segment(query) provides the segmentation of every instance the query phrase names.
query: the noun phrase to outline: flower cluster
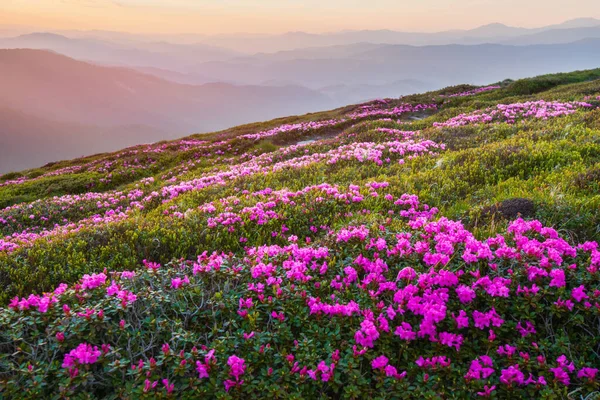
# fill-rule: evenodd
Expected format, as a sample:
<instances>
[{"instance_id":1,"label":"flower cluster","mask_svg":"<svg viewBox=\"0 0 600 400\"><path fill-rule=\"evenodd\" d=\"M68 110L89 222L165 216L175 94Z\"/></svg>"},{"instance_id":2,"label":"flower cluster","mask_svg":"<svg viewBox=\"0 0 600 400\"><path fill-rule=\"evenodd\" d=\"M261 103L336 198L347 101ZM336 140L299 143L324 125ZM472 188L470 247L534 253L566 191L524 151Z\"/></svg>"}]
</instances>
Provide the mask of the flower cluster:
<instances>
[{"instance_id":1,"label":"flower cluster","mask_svg":"<svg viewBox=\"0 0 600 400\"><path fill-rule=\"evenodd\" d=\"M493 108L489 108L466 114L461 114L442 123L434 123L433 125L437 127L456 127L475 124L482 124L494 122L505 122L509 124L513 124L520 120L532 118L537 119L545 119L568 115L575 113L579 109L593 107L589 103L581 102L548 102L541 100L531 102L507 104L508 105L500 104Z\"/></svg>"}]
</instances>

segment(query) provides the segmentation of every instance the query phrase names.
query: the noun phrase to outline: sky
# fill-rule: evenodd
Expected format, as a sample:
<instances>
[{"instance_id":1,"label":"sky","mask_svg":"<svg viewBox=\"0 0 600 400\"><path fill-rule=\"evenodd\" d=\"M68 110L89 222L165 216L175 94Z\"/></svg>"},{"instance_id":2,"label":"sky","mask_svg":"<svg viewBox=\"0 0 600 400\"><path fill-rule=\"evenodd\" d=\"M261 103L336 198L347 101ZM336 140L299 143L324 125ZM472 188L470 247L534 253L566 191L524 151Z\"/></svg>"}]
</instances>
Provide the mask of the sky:
<instances>
[{"instance_id":1,"label":"sky","mask_svg":"<svg viewBox=\"0 0 600 400\"><path fill-rule=\"evenodd\" d=\"M468 29L495 22L524 27L538 27L580 17L600 18L600 1L595 0L368 0L119 0L0 0L0 25L15 27L31 27L51 30L88 30L95 29L142 33L197 33L201 34L248 33L277 33L293 31L320 32L366 29L388 29L408 31L439 31L451 29Z\"/></svg>"}]
</instances>

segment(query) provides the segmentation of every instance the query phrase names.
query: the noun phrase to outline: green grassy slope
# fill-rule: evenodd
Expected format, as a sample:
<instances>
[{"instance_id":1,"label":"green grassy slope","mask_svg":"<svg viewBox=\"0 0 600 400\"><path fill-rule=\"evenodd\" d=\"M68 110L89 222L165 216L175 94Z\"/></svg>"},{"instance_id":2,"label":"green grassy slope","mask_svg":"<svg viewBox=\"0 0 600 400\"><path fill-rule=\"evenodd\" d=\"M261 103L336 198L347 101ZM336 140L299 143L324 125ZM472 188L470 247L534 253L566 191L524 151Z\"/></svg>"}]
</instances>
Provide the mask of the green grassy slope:
<instances>
[{"instance_id":1,"label":"green grassy slope","mask_svg":"<svg viewBox=\"0 0 600 400\"><path fill-rule=\"evenodd\" d=\"M498 398L574 398L574 394L591 397L600 387L591 367L600 363L600 288L598 281L600 254L592 241L600 241L600 69L501 82L485 89L467 85L232 128L228 130L53 163L37 169L0 175L0 288L0 396L96 398L385 398L390 392L400 398L473 398L477 393ZM488 355L494 359L491 378L474 378L475 360ZM448 360L448 365L431 368L420 365L422 358ZM460 326L457 314L466 310L470 326ZM326 302L338 305L343 311L327 309Z\"/></svg>"},{"instance_id":2,"label":"green grassy slope","mask_svg":"<svg viewBox=\"0 0 600 400\"><path fill-rule=\"evenodd\" d=\"M244 154L276 153L286 146L311 137L328 137L343 132L345 142L387 139L376 130L381 127L420 131L420 137L446 144L448 149L435 158L420 158L402 164L372 170L359 165L336 166L318 165L299 171L282 171L266 176L252 176L196 193L185 194L170 203L156 205L136 212L128 220L94 228L85 227L75 234L61 235L51 242L42 239L11 254L0 254L0 284L6 288L1 298L3 302L15 294L23 294L33 287L46 291L62 280L72 280L85 272L108 268L130 268L144 258L155 258L163 262L174 258L187 257L214 247L196 227L162 219L162 212L174 205L183 211L214 199L227 197L241 190L257 190L265 187L298 189L322 182L342 184L367 182L371 179L395 181L394 192L416 194L424 201L439 208L444 216L461 219L477 233L486 234L503 229L507 221L491 216L490 208L507 199L525 197L535 202L535 217L576 240L598 240L600 236L600 198L598 178L600 174L600 111L592 108L568 116L543 120L530 119L514 124L485 124L441 129L432 127L433 122L442 122L457 115L497 105L537 100L560 101L588 100L595 105L600 91L600 70L594 70L503 82L502 88L470 96L449 98L440 95L463 92L473 88L465 85L390 101L387 107L405 103L436 103L440 108L401 116L402 124L370 117L342 123L333 127L300 133L294 131L259 140L235 139L240 135L262 131L286 124L339 118L358 109L360 105L329 111L240 126L225 131L185 138L213 143L212 154L201 153L194 149L182 150L177 141L160 143L166 149L160 153L141 153L142 146L112 153L53 163L37 169L1 176L0 183L26 177L24 184L0 186L0 208L34 201L36 213L58 215L47 222L31 224L27 211L2 211L1 216L16 214L19 224L0 225L2 235L9 235L31 227L51 229L56 223L76 222L99 212L94 201L88 201L83 208L62 210L50 201L52 197L70 194L128 192L137 186L140 179L154 177L156 182L143 188L146 194L168 184L166 180L178 173L180 181L193 179L216 169L225 170L228 164L241 163ZM326 141L311 144L311 152L333 146ZM47 176L65 169L82 168L73 172ZM533 95L516 94L537 92Z\"/></svg>"}]
</instances>

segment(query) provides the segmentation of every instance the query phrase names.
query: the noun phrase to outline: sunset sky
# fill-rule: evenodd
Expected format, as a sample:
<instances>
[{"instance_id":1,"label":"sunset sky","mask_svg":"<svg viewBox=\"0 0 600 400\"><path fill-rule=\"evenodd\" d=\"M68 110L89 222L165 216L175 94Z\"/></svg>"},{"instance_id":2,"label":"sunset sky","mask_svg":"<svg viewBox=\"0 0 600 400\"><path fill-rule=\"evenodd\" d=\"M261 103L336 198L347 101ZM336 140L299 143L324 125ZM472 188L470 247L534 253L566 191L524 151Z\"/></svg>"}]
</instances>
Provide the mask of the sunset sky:
<instances>
[{"instance_id":1,"label":"sunset sky","mask_svg":"<svg viewBox=\"0 0 600 400\"><path fill-rule=\"evenodd\" d=\"M313 32L321 32L348 29L388 29L412 31L437 31L449 29L471 28L494 21L517 26L534 27L556 23L583 16L600 18L600 2L596 0L429 0L185 0L0 0L0 24L4 26L23 26L48 29L97 29L147 33L203 33L210 34L239 32L274 33L298 30Z\"/></svg>"}]
</instances>

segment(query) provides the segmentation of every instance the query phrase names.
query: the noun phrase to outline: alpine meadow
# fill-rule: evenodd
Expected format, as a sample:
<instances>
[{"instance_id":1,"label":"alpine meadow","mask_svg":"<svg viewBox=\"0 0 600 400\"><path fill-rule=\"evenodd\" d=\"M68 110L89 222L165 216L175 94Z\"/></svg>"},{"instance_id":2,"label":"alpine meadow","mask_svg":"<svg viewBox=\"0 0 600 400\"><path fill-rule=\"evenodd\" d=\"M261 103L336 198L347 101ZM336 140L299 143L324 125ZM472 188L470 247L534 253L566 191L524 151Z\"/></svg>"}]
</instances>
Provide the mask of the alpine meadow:
<instances>
[{"instance_id":1,"label":"alpine meadow","mask_svg":"<svg viewBox=\"0 0 600 400\"><path fill-rule=\"evenodd\" d=\"M0 0L0 400L366 400L600 400L600 2L596 0L371 0Z\"/></svg>"},{"instance_id":2,"label":"alpine meadow","mask_svg":"<svg viewBox=\"0 0 600 400\"><path fill-rule=\"evenodd\" d=\"M600 69L500 82L483 88L466 85L255 124L56 163L0 177L0 283L3 287L0 315L0 395L9 398L339 398L593 398L599 387L600 339Z\"/></svg>"}]
</instances>

